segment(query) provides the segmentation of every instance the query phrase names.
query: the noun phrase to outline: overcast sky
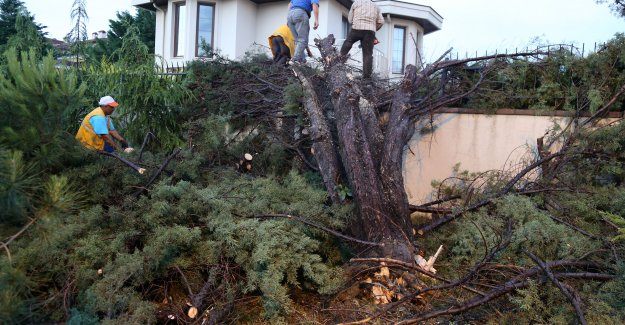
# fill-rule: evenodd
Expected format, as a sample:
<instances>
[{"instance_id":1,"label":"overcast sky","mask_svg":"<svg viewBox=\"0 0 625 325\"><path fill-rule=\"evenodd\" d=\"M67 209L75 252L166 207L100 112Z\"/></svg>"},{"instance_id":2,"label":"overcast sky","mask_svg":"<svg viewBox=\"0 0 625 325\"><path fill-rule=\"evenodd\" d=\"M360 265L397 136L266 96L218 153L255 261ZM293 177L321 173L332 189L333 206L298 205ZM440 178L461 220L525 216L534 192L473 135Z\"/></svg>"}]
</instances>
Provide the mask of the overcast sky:
<instances>
[{"instance_id":1,"label":"overcast sky","mask_svg":"<svg viewBox=\"0 0 625 325\"><path fill-rule=\"evenodd\" d=\"M63 39L67 34L71 28L71 23L70 12L73 0L22 0L30 12L35 15L35 21L48 27L46 30L49 34L48 37ZM109 20L114 19L117 11L130 11L134 14L135 10L130 4L131 0L86 0L87 12L89 19L87 26L88 34L102 30L108 31L109 27Z\"/></svg>"},{"instance_id":2,"label":"overcast sky","mask_svg":"<svg viewBox=\"0 0 625 325\"><path fill-rule=\"evenodd\" d=\"M533 40L537 38L544 43L586 44L586 50L590 44L594 48L594 42L605 42L619 32L625 32L625 19L614 16L606 4L599 5L593 0L524 0L518 1L498 0L411 0L409 1L432 6L444 19L442 30L425 36L424 44L424 58L432 59L452 47L463 56L467 52L475 54L476 49L482 53L487 50L491 53L497 50L521 48L531 45Z\"/></svg>"},{"instance_id":3,"label":"overcast sky","mask_svg":"<svg viewBox=\"0 0 625 325\"><path fill-rule=\"evenodd\" d=\"M491 53L497 50L520 48L535 44L533 41L538 38L542 43L575 43L579 45L586 42L586 48L593 47L595 42L604 42L618 32L625 32L625 19L616 17L610 11L607 5L599 5L593 0L403 0L432 6L444 19L442 30L426 35L424 42L424 58L431 59L452 47L463 56L467 52L474 54L477 49L482 53L487 50ZM37 22L47 26L50 36L59 39L63 38L71 28L69 13L73 0L22 0L34 15ZM130 5L131 0L87 0L87 11L90 18L88 25L88 34L103 29L108 31L108 20L114 18L117 11L134 10Z\"/></svg>"}]
</instances>

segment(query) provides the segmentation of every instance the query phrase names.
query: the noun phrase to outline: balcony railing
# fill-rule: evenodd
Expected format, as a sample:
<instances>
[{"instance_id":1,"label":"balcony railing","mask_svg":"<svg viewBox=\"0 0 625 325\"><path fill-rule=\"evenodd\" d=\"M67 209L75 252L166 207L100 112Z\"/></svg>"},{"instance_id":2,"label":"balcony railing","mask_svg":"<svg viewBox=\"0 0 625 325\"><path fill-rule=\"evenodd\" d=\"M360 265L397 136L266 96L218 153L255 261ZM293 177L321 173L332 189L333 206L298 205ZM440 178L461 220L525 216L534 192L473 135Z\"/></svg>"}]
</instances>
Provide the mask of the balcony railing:
<instances>
[{"instance_id":1,"label":"balcony railing","mask_svg":"<svg viewBox=\"0 0 625 325\"><path fill-rule=\"evenodd\" d=\"M389 61L382 51L375 47L374 46L373 59L373 72L379 75L380 78L385 79L389 77ZM362 50L360 46L353 46L350 52L350 59L348 62L348 64L358 69L362 70ZM337 39L335 45L339 51L345 39Z\"/></svg>"}]
</instances>

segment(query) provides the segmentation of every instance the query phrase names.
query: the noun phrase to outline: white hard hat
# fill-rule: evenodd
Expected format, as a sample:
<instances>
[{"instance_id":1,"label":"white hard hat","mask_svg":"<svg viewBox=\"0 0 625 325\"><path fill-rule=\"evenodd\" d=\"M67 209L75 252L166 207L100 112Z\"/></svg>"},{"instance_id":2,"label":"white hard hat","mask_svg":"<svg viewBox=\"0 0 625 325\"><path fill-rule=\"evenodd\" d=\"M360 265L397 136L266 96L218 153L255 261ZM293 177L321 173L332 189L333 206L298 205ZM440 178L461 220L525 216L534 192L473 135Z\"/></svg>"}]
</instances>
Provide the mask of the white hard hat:
<instances>
[{"instance_id":1,"label":"white hard hat","mask_svg":"<svg viewBox=\"0 0 625 325\"><path fill-rule=\"evenodd\" d=\"M100 97L99 104L101 106L106 106L117 107L118 105L118 104L113 97L109 96L105 96L101 98Z\"/></svg>"}]
</instances>

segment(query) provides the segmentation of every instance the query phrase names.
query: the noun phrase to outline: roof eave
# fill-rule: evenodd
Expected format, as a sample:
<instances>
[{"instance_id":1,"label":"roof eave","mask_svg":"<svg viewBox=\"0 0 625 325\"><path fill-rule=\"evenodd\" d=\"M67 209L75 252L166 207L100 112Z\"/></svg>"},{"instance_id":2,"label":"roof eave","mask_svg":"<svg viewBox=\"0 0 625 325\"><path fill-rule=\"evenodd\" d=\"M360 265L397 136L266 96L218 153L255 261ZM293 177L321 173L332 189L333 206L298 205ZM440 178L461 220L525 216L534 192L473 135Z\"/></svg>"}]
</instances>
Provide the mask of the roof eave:
<instances>
[{"instance_id":1,"label":"roof eave","mask_svg":"<svg viewBox=\"0 0 625 325\"><path fill-rule=\"evenodd\" d=\"M142 8L147 10L156 11L155 5L156 6L160 7L162 6L166 6L168 2L167 0L131 0L131 4L136 7Z\"/></svg>"},{"instance_id":2,"label":"roof eave","mask_svg":"<svg viewBox=\"0 0 625 325\"><path fill-rule=\"evenodd\" d=\"M375 1L376 5L381 9L383 15L391 15L389 16L415 21L424 29L424 34L428 34L439 30L442 28L443 20L442 16L437 13L432 7L406 2L394 0L383 0L379 1Z\"/></svg>"}]
</instances>

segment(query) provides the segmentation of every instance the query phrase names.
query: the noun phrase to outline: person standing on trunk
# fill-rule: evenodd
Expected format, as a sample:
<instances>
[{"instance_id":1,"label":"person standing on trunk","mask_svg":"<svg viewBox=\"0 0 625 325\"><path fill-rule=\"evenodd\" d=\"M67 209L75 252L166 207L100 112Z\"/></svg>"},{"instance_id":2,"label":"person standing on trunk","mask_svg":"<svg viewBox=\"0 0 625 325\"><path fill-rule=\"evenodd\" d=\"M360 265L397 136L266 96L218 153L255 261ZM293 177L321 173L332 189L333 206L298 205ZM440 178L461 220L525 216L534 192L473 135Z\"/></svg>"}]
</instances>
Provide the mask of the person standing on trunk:
<instances>
[{"instance_id":1,"label":"person standing on trunk","mask_svg":"<svg viewBox=\"0 0 625 325\"><path fill-rule=\"evenodd\" d=\"M371 0L355 0L349 12L348 20L351 24L351 29L341 48L340 53L343 57L347 55L355 42L359 41L361 42L363 58L363 78L367 79L371 77L373 64L373 51L374 43L376 39L375 32L383 26L384 20L380 10Z\"/></svg>"},{"instance_id":2,"label":"person standing on trunk","mask_svg":"<svg viewBox=\"0 0 625 325\"><path fill-rule=\"evenodd\" d=\"M295 38L296 44L293 61L297 63L305 63L306 61L304 54L304 51L308 46L310 26L309 20L311 16L311 11L314 15L314 22L313 29L317 29L319 25L318 16L319 0L291 0L289 4L289 13L287 19L287 24L292 33Z\"/></svg>"}]
</instances>

